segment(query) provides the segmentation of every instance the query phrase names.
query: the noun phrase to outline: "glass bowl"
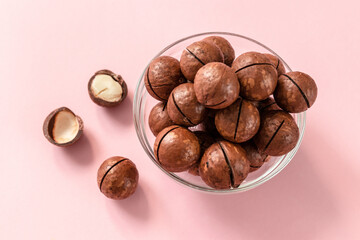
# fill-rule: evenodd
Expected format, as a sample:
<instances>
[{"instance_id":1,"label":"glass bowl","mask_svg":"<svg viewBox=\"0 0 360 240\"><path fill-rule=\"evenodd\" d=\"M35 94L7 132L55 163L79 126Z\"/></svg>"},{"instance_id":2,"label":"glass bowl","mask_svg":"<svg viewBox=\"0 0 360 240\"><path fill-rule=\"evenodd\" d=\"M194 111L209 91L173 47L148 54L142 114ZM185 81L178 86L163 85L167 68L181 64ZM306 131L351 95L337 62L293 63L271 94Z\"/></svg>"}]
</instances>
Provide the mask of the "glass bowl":
<instances>
[{"instance_id":1,"label":"glass bowl","mask_svg":"<svg viewBox=\"0 0 360 240\"><path fill-rule=\"evenodd\" d=\"M163 168L155 158L153 150L153 146L155 139L148 125L148 117L152 108L158 101L151 97L146 90L143 79L145 73L148 66L146 66L137 84L133 104L133 114L136 131L140 142L143 148L146 153L156 166L172 179L190 188L205 192L220 193L229 193L242 192L256 187L269 180L277 174L289 163L296 153L300 145L305 129L306 113L293 114L295 120L300 130L300 136L297 144L293 150L287 154L279 157L271 157L269 161L264 163L261 168L249 174L239 187L223 190L219 190L209 187L203 182L199 176L193 176L187 172L175 173L169 172ZM272 50L263 44L251 38L237 34L225 32L207 32L189 36L173 43L161 50L154 58L163 55L171 56L175 58L180 59L181 54L184 49L193 42L198 41L206 37L215 35L226 38L232 45L235 51L236 57L242 53L249 51L255 51L265 53L270 53L276 55L283 63L287 72L291 70L284 60Z\"/></svg>"}]
</instances>

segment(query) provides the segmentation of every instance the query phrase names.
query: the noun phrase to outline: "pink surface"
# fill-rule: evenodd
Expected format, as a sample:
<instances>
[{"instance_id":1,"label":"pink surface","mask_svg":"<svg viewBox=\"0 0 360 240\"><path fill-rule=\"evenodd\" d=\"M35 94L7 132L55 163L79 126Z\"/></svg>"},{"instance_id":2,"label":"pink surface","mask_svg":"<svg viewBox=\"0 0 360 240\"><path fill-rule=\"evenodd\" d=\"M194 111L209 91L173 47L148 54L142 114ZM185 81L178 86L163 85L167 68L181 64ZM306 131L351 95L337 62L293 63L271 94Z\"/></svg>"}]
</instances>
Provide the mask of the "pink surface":
<instances>
[{"instance_id":1,"label":"pink surface","mask_svg":"<svg viewBox=\"0 0 360 240\"><path fill-rule=\"evenodd\" d=\"M356 1L300 1L296 4L288 1L230 1L226 4L216 1L81 1L2 1L0 3L0 50L1 112L0 239L328 239L360 239L359 143L360 83L358 78L360 48L359 5ZM242 194L221 196L205 194L188 189L172 181L153 165L143 151L137 138L132 120L132 100L136 83L148 61L164 46L182 37L205 31L227 31L250 36L264 43L281 55L293 69L309 73L317 82L319 89L318 100L307 116L307 125L302 145L294 160L276 177L258 188ZM135 162L140 172L140 186L135 195L124 201L109 200L100 193L96 184L96 172L102 161L113 155L127 156ZM43 137L41 129L43 120L49 112L60 106L67 106L84 119L85 135L78 143L66 149L53 146ZM104 109L93 104L87 94L87 81L94 72L103 68L108 68L121 74L129 86L129 96L122 106L114 109Z\"/></svg>"}]
</instances>

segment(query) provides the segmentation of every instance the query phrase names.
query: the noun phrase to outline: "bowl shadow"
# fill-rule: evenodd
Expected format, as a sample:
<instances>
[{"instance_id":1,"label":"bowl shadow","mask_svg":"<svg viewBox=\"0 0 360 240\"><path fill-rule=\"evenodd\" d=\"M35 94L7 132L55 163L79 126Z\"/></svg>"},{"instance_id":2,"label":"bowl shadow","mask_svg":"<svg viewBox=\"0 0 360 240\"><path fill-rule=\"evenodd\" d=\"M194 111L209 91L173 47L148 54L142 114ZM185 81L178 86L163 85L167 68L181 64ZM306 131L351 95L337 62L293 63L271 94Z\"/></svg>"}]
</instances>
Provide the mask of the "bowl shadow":
<instances>
[{"instance_id":1,"label":"bowl shadow","mask_svg":"<svg viewBox=\"0 0 360 240\"><path fill-rule=\"evenodd\" d=\"M300 148L293 160L279 175L255 189L249 191L242 194L218 196L214 195L203 195L203 201L208 209L217 209L217 211L208 211L211 217L224 221L224 226L228 227L230 232L234 229L252 237L252 239L267 239L270 235L272 239L298 239L299 235L303 239L312 239L333 225L336 225L336 221L339 211L336 207L334 194L328 189L317 173L311 163L312 159L308 153L312 152L310 144L305 147ZM338 154L329 148L328 156L332 158L336 157Z\"/></svg>"}]
</instances>

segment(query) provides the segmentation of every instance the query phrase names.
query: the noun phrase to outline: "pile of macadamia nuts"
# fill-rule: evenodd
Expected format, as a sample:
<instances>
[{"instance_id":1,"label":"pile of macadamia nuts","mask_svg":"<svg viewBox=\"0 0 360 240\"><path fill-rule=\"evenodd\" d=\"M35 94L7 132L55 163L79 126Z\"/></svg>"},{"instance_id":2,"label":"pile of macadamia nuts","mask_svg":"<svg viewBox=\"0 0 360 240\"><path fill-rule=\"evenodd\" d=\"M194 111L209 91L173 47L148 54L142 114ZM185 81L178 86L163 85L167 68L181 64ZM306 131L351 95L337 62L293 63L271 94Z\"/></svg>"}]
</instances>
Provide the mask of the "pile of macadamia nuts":
<instances>
[{"instance_id":1,"label":"pile of macadamia nuts","mask_svg":"<svg viewBox=\"0 0 360 240\"><path fill-rule=\"evenodd\" d=\"M230 43L222 37L216 36L210 36L200 41L194 42L183 51L180 60L167 56L161 56L152 60L148 67L144 77L145 86L149 94L160 102L153 107L149 115L149 125L152 132L156 137L154 148L155 157L164 169L171 172L178 172L187 171L194 175L200 175L201 179L209 186L215 189L226 189L238 187L248 175L248 173L257 170L272 156L279 156L289 153L296 145L299 138L299 129L294 119L290 113L299 113L305 111L313 105L317 96L317 87L313 79L307 74L300 72L285 72L285 68L280 59L273 55L254 52L246 52L240 55L235 60L235 52Z\"/></svg>"}]
</instances>

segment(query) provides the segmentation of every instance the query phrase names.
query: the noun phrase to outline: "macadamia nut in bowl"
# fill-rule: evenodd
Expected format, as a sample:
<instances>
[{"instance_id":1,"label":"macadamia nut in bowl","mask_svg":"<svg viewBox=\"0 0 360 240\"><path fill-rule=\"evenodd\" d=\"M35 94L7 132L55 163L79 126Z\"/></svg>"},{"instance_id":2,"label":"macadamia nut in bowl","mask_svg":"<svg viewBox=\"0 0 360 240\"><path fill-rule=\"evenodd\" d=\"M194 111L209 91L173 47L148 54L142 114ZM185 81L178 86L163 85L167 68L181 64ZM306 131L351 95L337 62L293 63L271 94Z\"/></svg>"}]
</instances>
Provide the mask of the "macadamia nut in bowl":
<instances>
[{"instance_id":1,"label":"macadamia nut in bowl","mask_svg":"<svg viewBox=\"0 0 360 240\"><path fill-rule=\"evenodd\" d=\"M193 35L179 40L160 51L153 59L163 56L168 56L180 61L180 70L190 85L193 84L197 102L206 108L208 114L203 118L202 113L197 115L193 109L198 105L192 97L182 99L182 95L189 96L185 88L179 91L180 95L174 95L176 104L182 112L173 104L171 114L173 119L183 121L173 124L182 124L166 127L155 137L148 124L150 112L159 101L167 102L171 96L171 91L159 99L154 98L147 88L145 80L148 68L144 66L144 71L138 82L134 97L133 108L135 129L141 144L145 152L156 166L171 179L182 184L187 187L205 192L218 193L231 193L242 192L256 187L269 180L281 171L291 160L299 148L305 127L306 112L290 114L291 118L276 117L275 122L284 122L277 134L267 129L262 130L262 121L261 116L278 108L271 100L262 101L270 97L275 90L277 84L278 74L276 67L263 53L268 53L279 59L283 59L265 45L247 37L231 33L215 32ZM237 57L247 52L255 52L259 54L245 55L244 60L234 60L231 67L223 63L224 56L219 47L203 40L215 36L224 38L233 49ZM205 137L213 139L212 145L203 145L201 140L192 131L204 131ZM284 146L281 137L289 134L294 134L290 146ZM282 61L286 73L292 71L285 61ZM259 137L259 141L253 141L260 130L265 139ZM281 101L286 93L279 88ZM273 134L275 141L266 146ZM282 146L282 151L275 151L277 146ZM184 115L191 120L192 124L188 124ZM287 152L284 156L270 156L283 153ZM212 128L212 132L208 126L211 118ZM227 53L231 61L231 53L228 48ZM164 119L159 114L159 118L152 116L153 119ZM266 148L266 154L258 152ZM251 147L246 146L251 140ZM294 125L298 127L298 135ZM190 131L185 128L191 126ZM263 105L267 106L264 112ZM229 107L234 104L233 109Z\"/></svg>"}]
</instances>

